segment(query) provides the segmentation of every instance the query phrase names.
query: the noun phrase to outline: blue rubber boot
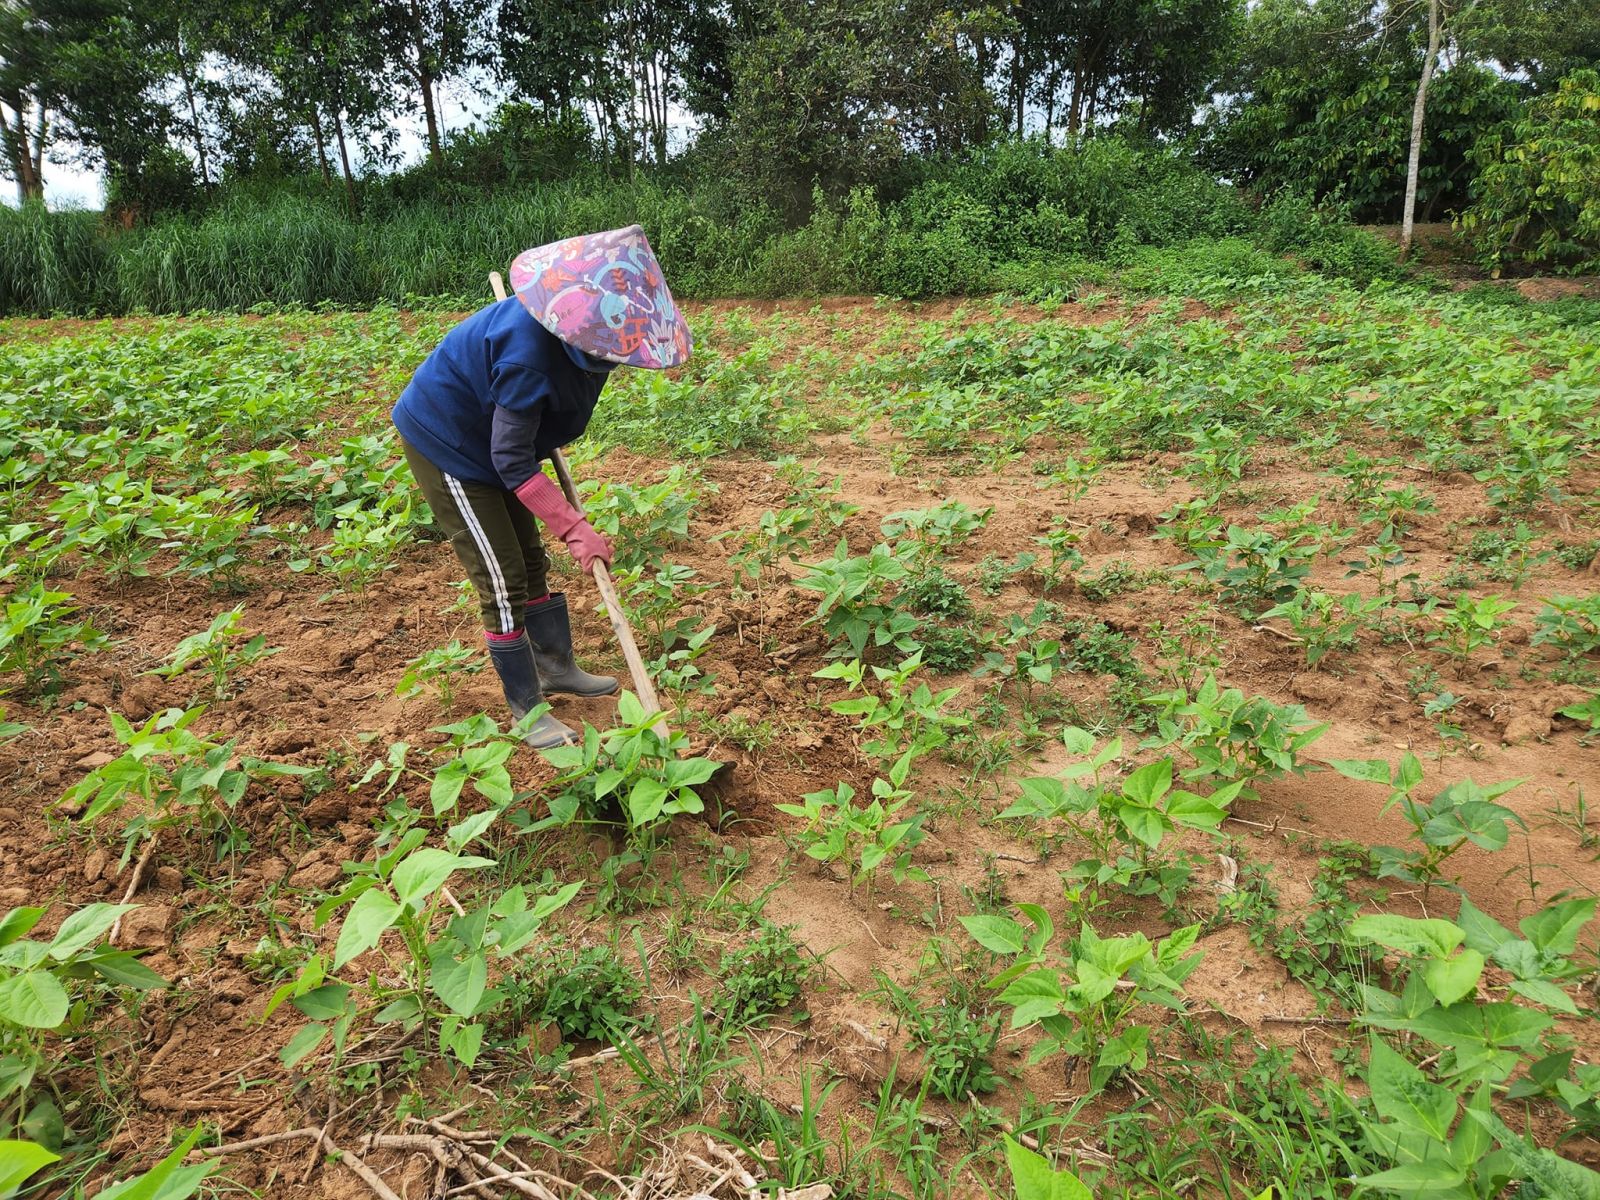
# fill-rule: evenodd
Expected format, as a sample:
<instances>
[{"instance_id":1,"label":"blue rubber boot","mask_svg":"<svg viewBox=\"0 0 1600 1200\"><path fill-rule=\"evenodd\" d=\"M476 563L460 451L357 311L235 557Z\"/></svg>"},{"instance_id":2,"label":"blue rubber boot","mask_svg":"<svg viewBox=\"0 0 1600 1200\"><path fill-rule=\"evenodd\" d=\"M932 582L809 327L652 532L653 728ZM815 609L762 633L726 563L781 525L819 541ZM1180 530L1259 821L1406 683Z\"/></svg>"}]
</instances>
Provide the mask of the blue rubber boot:
<instances>
[{"instance_id":1,"label":"blue rubber boot","mask_svg":"<svg viewBox=\"0 0 1600 1200\"><path fill-rule=\"evenodd\" d=\"M540 684L545 692L570 694L582 697L612 696L619 688L616 677L591 674L575 665L569 613L564 593L552 593L543 601L529 604L525 609L525 626L533 646Z\"/></svg>"},{"instance_id":2,"label":"blue rubber boot","mask_svg":"<svg viewBox=\"0 0 1600 1200\"><path fill-rule=\"evenodd\" d=\"M525 632L513 640L487 640L492 663L501 681L508 705L515 720L520 722L535 708L544 702L532 644ZM541 749L577 742L577 736L573 730L547 712L531 725L523 735L524 742L532 748Z\"/></svg>"}]
</instances>

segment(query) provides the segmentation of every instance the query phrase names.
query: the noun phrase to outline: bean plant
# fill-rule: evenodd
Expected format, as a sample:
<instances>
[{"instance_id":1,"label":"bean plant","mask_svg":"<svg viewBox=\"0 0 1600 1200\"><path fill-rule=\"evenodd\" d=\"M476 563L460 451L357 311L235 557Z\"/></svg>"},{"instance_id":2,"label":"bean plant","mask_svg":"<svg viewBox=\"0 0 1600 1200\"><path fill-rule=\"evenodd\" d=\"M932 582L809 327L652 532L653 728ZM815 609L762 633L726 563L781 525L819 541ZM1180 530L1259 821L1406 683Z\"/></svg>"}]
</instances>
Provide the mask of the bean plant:
<instances>
[{"instance_id":1,"label":"bean plant","mask_svg":"<svg viewBox=\"0 0 1600 1200\"><path fill-rule=\"evenodd\" d=\"M509 968L537 935L547 918L571 901L581 886L574 882L543 893L516 884L478 899L470 910L460 903L446 885L497 865L494 859L460 852L467 838L452 838L448 848L425 845L426 832L414 828L385 853L348 868L355 879L316 909L319 926L343 909L341 928L325 975L319 957L269 1001L268 1013L287 999L313 1020L295 1033L283 1051L283 1061L292 1067L332 1037L336 1048L342 1044L364 998L377 1007L371 1018L378 1024L425 1028L440 1049L470 1069L477 1061L498 1011L509 999L504 991L490 987L491 963ZM392 929L399 943L399 985L368 978L369 997L360 996L357 987L331 978L349 963L377 947Z\"/></svg>"},{"instance_id":2,"label":"bean plant","mask_svg":"<svg viewBox=\"0 0 1600 1200\"><path fill-rule=\"evenodd\" d=\"M69 593L46 588L42 583L35 583L6 600L0 627L0 673L21 676L21 691L30 695L60 683L64 667L82 654L102 648L110 640L87 619L75 619L79 610Z\"/></svg>"},{"instance_id":3,"label":"bean plant","mask_svg":"<svg viewBox=\"0 0 1600 1200\"><path fill-rule=\"evenodd\" d=\"M1039 1026L1044 1034L1029 1053L1030 1063L1061 1053L1089 1064L1089 1089L1098 1092L1118 1076L1137 1074L1148 1066L1150 1026L1131 1020L1137 1009L1148 1004L1182 1011L1182 985L1198 966L1202 955L1192 950L1201 927L1188 925L1153 943L1142 933L1105 938L1085 922L1062 950L1053 949L1054 923L1042 906L1019 903L1017 910L1029 924L1004 916L976 915L959 918L968 932L985 950L1012 961L988 983L999 992L998 1000L1012 1009L1011 1029Z\"/></svg>"},{"instance_id":4,"label":"bean plant","mask_svg":"<svg viewBox=\"0 0 1600 1200\"><path fill-rule=\"evenodd\" d=\"M230 678L241 667L250 665L278 652L278 648L267 648L265 635L258 634L247 637L242 625L243 605L219 613L205 631L188 636L179 642L163 665L151 673L170 679L182 674L199 663L210 673L210 696L219 702L230 695Z\"/></svg>"},{"instance_id":5,"label":"bean plant","mask_svg":"<svg viewBox=\"0 0 1600 1200\"><path fill-rule=\"evenodd\" d=\"M171 707L150 717L141 727L113 712L108 714L114 734L124 750L120 756L94 769L67 790L59 803L80 810L79 822L91 827L133 805L134 811L121 829L124 865L140 842L170 831L186 841L198 832L201 841L212 841L233 830L232 811L254 781L309 774L312 768L251 758L237 759L234 742L217 743L191 729L206 710L203 706L182 710Z\"/></svg>"}]
</instances>

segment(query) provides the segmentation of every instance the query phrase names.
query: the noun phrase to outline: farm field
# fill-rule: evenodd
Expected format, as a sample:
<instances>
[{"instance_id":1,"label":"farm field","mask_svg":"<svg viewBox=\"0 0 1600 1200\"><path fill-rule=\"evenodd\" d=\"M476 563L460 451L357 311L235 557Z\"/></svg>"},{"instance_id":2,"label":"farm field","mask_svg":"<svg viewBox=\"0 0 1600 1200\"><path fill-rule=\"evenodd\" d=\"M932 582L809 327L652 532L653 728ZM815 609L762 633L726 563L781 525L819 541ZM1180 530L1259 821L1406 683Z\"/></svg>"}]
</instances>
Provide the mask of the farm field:
<instances>
[{"instance_id":1,"label":"farm field","mask_svg":"<svg viewBox=\"0 0 1600 1200\"><path fill-rule=\"evenodd\" d=\"M154 1167L147 1195L484 1196L1101 1197L1600 1196L1600 1037L1597 1032L1600 732L1600 301L1523 302L1503 288L1348 287L1236 242L1136 254L1127 266L1030 295L911 306L867 298L691 306L697 357L680 373L617 372L572 460L661 690L675 739L664 744L629 698L555 702L586 744L540 755L509 738L471 600L411 484L386 415L395 394L458 313L393 311L0 322L4 617L0 648L0 1137L40 1145L30 1195L85 1194ZM627 675L590 586L554 553L586 665Z\"/></svg>"}]
</instances>

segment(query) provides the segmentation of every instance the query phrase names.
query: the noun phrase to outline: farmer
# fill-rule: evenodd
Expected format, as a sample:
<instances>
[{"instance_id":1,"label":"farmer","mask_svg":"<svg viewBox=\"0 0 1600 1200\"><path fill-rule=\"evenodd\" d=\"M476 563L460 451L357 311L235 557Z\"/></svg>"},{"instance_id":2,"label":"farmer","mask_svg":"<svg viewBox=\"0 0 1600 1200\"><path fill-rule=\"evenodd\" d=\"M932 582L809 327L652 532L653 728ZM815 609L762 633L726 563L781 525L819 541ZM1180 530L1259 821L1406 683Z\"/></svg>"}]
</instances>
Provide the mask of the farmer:
<instances>
[{"instance_id":1,"label":"farmer","mask_svg":"<svg viewBox=\"0 0 1600 1200\"><path fill-rule=\"evenodd\" d=\"M515 296L489 305L451 330L416 372L391 412L412 472L477 593L488 650L513 717L520 722L551 693L602 697L618 690L616 678L591 674L576 666L566 597L547 590L548 561L534 517L565 544L586 574L612 558L612 548L542 470L541 461L585 432L610 371L618 364L658 369L676 366L690 357L690 336L644 234L638 225L551 243L519 254L509 270ZM575 740L570 728L547 712L525 730L525 742L539 749Z\"/></svg>"}]
</instances>

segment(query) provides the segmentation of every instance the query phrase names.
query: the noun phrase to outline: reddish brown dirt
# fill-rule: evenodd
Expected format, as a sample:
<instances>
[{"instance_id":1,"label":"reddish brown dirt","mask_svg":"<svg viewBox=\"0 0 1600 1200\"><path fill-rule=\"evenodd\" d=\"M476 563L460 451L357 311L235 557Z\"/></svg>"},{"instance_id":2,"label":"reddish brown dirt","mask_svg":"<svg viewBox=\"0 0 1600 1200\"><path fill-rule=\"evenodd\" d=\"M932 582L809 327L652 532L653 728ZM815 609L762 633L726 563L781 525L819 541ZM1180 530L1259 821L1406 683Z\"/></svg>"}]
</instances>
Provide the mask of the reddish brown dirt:
<instances>
[{"instance_id":1,"label":"reddish brown dirt","mask_svg":"<svg viewBox=\"0 0 1600 1200\"><path fill-rule=\"evenodd\" d=\"M236 816L250 844L226 862L207 862L173 845L161 852L124 939L181 988L154 998L119 1028L128 1118L110 1149L144 1159L176 1128L204 1117L230 1138L261 1135L326 1119L328 1099L317 1078L284 1073L275 1056L296 1022L286 1009L261 1022L268 991L243 965L272 920L330 947L336 924L315 929L310 910L350 861L370 854L380 803L375 782L352 792L343 783L395 741L436 746L436 724L500 707L492 674L469 676L447 713L431 699L394 696L407 660L432 647L478 636L474 612L455 605L458 568L445 545L421 542L362 596L325 595L325 580L258 568L245 623L280 651L245 671L236 696L210 706L201 727L252 755L349 772L308 802L294 780L246 799ZM701 663L717 690L679 716L770 718L780 733L765 751L709 746L736 766L722 798L737 817L718 831L682 824L673 849L698 890L705 860L725 848L750 855L740 897L775 889L768 911L826 963L807 1002L810 1023L764 1036L762 1064L743 1073L773 1101L793 1102L803 1070L835 1072L838 1112L871 1101L901 1050L900 1084L916 1090L915 1049L872 991L877 971L911 982L934 930L959 940L960 889L988 887L991 869L1010 897L1059 904L1061 866L964 811L932 819L918 862L941 879L941 908L916 884L854 891L784 847L794 822L773 807L846 779L863 790L875 772L849 721L826 711L840 687L811 677L827 660L810 593L782 588L761 607L733 597L724 531L744 527L783 496L769 463L739 455L708 461L690 539L670 555L716 585L685 610L719 626L714 651ZM1315 758L1425 756L1431 780L1525 778L1505 801L1527 821L1528 836L1500 855L1462 854L1462 882L1478 904L1506 923L1557 894L1600 891L1595 850L1551 812L1600 795L1600 756L1557 711L1582 691L1522 681L1517 669L1549 657L1527 639L1537 596L1596 590L1597 574L1547 563L1522 584L1514 628L1468 678L1444 677L1463 699L1465 743L1446 747L1404 686L1411 667L1439 656L1407 645L1366 644L1331 670L1310 672L1289 640L1219 610L1214 620L1227 683L1305 708L1330 725ZM72 904L121 896L116 843L99 844L45 807L115 749L105 710L137 720L194 698L196 677L166 682L144 673L234 599L157 577L114 588L86 573L71 585L114 643L83 663L53 711L22 714L35 727L0 752L0 906L50 902L54 922ZM1061 511L1081 530L1087 572L1118 562L1165 575L1187 557L1169 542L1150 540L1159 514L1190 494L1159 457L1107 467L1079 503L1051 504L1026 454L995 473L954 474L961 460L917 457L897 474L887 452L897 439L880 426L864 442L846 433L819 436L802 457L861 511L846 528L865 547L885 514L952 498L993 512L986 530L962 547L951 570L968 578L983 558L1027 551ZM1380 812L1385 793L1324 771L1271 784L1257 801L1240 802L1228 830L1250 860L1271 867L1286 912L1307 899L1321 839L1400 842L1404 823ZM1203 938L1207 957L1187 990L1207 1024L1293 1047L1304 1071L1333 1073L1330 1055L1349 1035L1318 1021L1314 997L1234 925ZM1481 486L1466 476L1426 479L1439 510L1420 519L1408 541L1423 575L1440 575L1453 563L1457 522L1486 508ZM1067 590L1049 597L1077 617L1136 634L1195 610L1202 597L1154 585L1099 603ZM310 1171L303 1144L233 1162L232 1178L276 1197L365 1195L338 1170ZM1282 455L1247 478L1253 499L1229 517L1323 493L1330 478ZM624 673L607 626L562 557L581 656L590 667ZM999 1058L1018 1073L998 1103L1009 1111L1023 1090L1065 1101L1083 1082L1021 1064L1021 1040L1008 1035ZM923 795L974 792L988 814L1010 802L1011 789L943 766L924 780ZM577 837L558 841L543 863L570 877L594 873L596 847ZM691 972L651 1000L665 1027L683 1017L691 987L706 995L714 982ZM1104 712L1110 680L1067 675L1057 690L1085 713ZM620 452L587 470L610 478L653 479L663 464ZM548 1108L527 1118L549 1128L575 1116L586 1075L571 1093L553 1080ZM997 615L1031 609L1039 589L1024 577L979 606ZM372 1092L342 1118L347 1128L372 1128L398 1097ZM612 702L558 700L556 715L605 727ZM536 790L551 771L533 752L518 751L513 772L518 788ZM473 1098L465 1080L435 1063L420 1080L439 1094ZM1061 765L1060 747L1043 745L1011 768L1024 775ZM1421 914L1427 897L1395 888L1385 901L1393 910ZM1364 588L1329 563L1317 576L1330 589ZM629 1074L613 1062L597 1072L612 1092L627 1090ZM1225 880L1220 862L1193 903L1203 911ZM813 304L740 305L794 320ZM820 309L843 323L868 302L837 300ZM972 710L989 682L952 676ZM583 1153L604 1166L617 1146L597 1135ZM934 305L914 315L960 321L962 305ZM1593 465L1576 473L1570 491L1600 486ZM398 1190L406 1164L374 1155ZM1166 931L1148 911L1126 919L1155 935ZM1576 1141L1564 1152L1596 1162L1596 1146ZM1354 519L1326 497L1322 519ZM601 936L574 913L570 934ZM1544 533L1554 542L1560 515L1549 513ZM713 945L737 938L708 927Z\"/></svg>"}]
</instances>

